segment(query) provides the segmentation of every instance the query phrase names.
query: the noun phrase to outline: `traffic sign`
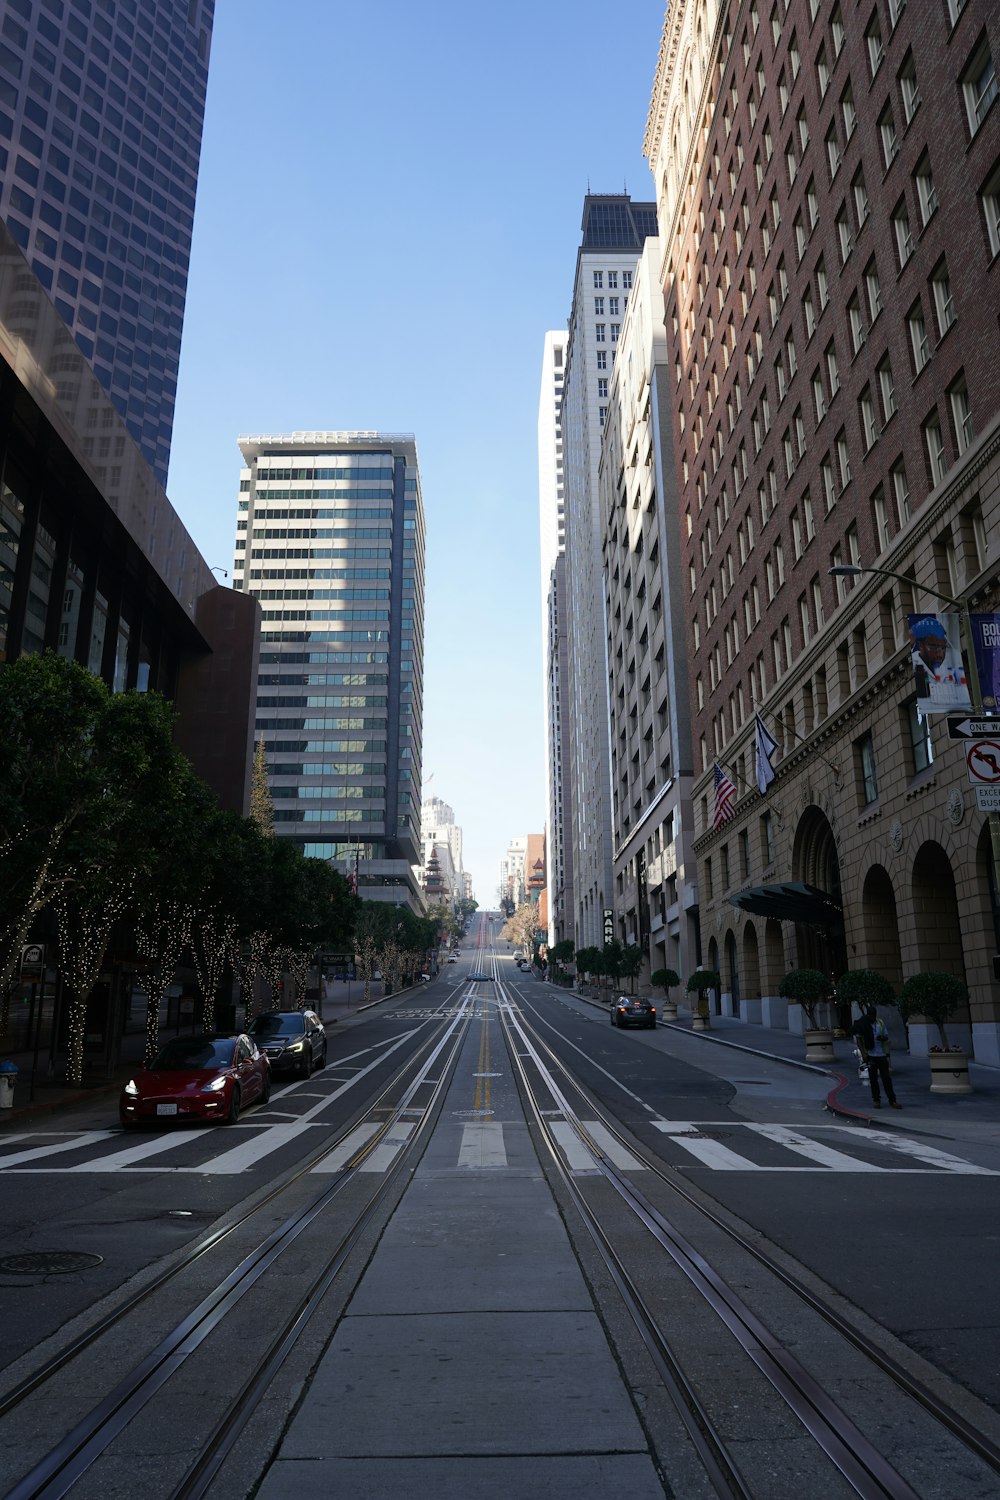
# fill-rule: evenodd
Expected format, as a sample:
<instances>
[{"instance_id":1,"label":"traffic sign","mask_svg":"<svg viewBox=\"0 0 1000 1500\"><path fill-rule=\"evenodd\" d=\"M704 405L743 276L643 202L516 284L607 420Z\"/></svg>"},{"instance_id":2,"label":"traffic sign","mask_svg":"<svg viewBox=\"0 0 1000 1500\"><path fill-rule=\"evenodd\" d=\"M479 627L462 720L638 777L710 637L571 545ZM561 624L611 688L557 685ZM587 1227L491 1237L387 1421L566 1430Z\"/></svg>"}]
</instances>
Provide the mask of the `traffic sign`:
<instances>
[{"instance_id":1,"label":"traffic sign","mask_svg":"<svg viewBox=\"0 0 1000 1500\"><path fill-rule=\"evenodd\" d=\"M977 785L975 790L977 807L979 811L989 813L1000 813L1000 785Z\"/></svg>"},{"instance_id":2,"label":"traffic sign","mask_svg":"<svg viewBox=\"0 0 1000 1500\"><path fill-rule=\"evenodd\" d=\"M967 769L970 783L975 786L1000 786L1000 739L976 740L968 746L966 752Z\"/></svg>"},{"instance_id":3,"label":"traffic sign","mask_svg":"<svg viewBox=\"0 0 1000 1500\"><path fill-rule=\"evenodd\" d=\"M972 719L968 717L949 717L947 721L950 739L977 739L981 737L1000 733L1000 718L988 719Z\"/></svg>"},{"instance_id":4,"label":"traffic sign","mask_svg":"<svg viewBox=\"0 0 1000 1500\"><path fill-rule=\"evenodd\" d=\"M22 983L32 983L42 979L44 972L44 965L45 949L43 944L28 944L23 946L21 950L20 975Z\"/></svg>"}]
</instances>

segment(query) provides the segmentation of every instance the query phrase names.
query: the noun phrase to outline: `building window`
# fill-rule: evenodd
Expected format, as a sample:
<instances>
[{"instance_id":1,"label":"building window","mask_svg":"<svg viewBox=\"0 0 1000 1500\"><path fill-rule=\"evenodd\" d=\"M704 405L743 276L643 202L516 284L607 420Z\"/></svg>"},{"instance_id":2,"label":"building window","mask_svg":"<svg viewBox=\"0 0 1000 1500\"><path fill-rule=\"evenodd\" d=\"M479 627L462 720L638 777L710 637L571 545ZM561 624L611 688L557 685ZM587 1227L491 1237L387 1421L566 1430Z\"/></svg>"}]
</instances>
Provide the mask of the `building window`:
<instances>
[{"instance_id":1,"label":"building window","mask_svg":"<svg viewBox=\"0 0 1000 1500\"><path fill-rule=\"evenodd\" d=\"M761 855L764 867L768 868L775 862L775 840L773 815L766 811L760 819Z\"/></svg>"},{"instance_id":2,"label":"building window","mask_svg":"<svg viewBox=\"0 0 1000 1500\"><path fill-rule=\"evenodd\" d=\"M900 529L910 520L910 512L908 482L904 463L901 459L890 470Z\"/></svg>"},{"instance_id":3,"label":"building window","mask_svg":"<svg viewBox=\"0 0 1000 1500\"><path fill-rule=\"evenodd\" d=\"M620 308L620 298L616 296L608 298L608 310L611 317L619 316Z\"/></svg>"},{"instance_id":4,"label":"building window","mask_svg":"<svg viewBox=\"0 0 1000 1500\"><path fill-rule=\"evenodd\" d=\"M606 351L600 350L597 353L597 368L604 371L607 367L607 355Z\"/></svg>"},{"instance_id":5,"label":"building window","mask_svg":"<svg viewBox=\"0 0 1000 1500\"><path fill-rule=\"evenodd\" d=\"M866 732L856 743L856 749L860 788L865 806L870 805L878 800L878 786L873 737L871 732Z\"/></svg>"},{"instance_id":6,"label":"building window","mask_svg":"<svg viewBox=\"0 0 1000 1500\"><path fill-rule=\"evenodd\" d=\"M869 215L869 200L863 172L859 170L853 181L853 188L858 228L860 230Z\"/></svg>"},{"instance_id":7,"label":"building window","mask_svg":"<svg viewBox=\"0 0 1000 1500\"><path fill-rule=\"evenodd\" d=\"M831 179L835 177L840 165L840 148L835 125L831 124L825 138L825 143Z\"/></svg>"},{"instance_id":8,"label":"building window","mask_svg":"<svg viewBox=\"0 0 1000 1500\"><path fill-rule=\"evenodd\" d=\"M938 485L944 477L947 467L942 429L936 412L923 423L923 430L931 478L933 487Z\"/></svg>"},{"instance_id":9,"label":"building window","mask_svg":"<svg viewBox=\"0 0 1000 1500\"><path fill-rule=\"evenodd\" d=\"M596 316L603 316L605 309L605 301L604 297L594 297L594 312Z\"/></svg>"},{"instance_id":10,"label":"building window","mask_svg":"<svg viewBox=\"0 0 1000 1500\"><path fill-rule=\"evenodd\" d=\"M593 273L593 284L595 289L601 289L603 286L603 272L599 270L595 270Z\"/></svg>"},{"instance_id":11,"label":"building window","mask_svg":"<svg viewBox=\"0 0 1000 1500\"><path fill-rule=\"evenodd\" d=\"M976 134L998 93L996 73L988 42L984 36L962 76L962 84L971 134Z\"/></svg>"},{"instance_id":12,"label":"building window","mask_svg":"<svg viewBox=\"0 0 1000 1500\"><path fill-rule=\"evenodd\" d=\"M842 266L846 263L850 256L853 246L851 230L845 206L842 206L836 217L836 222Z\"/></svg>"},{"instance_id":13,"label":"building window","mask_svg":"<svg viewBox=\"0 0 1000 1500\"><path fill-rule=\"evenodd\" d=\"M608 379L606 378L599 378L597 383L598 389L597 393L599 399L606 399L608 395Z\"/></svg>"},{"instance_id":14,"label":"building window","mask_svg":"<svg viewBox=\"0 0 1000 1500\"><path fill-rule=\"evenodd\" d=\"M816 320L815 309L811 290L807 287L804 293L802 305L805 330L808 342L816 328Z\"/></svg>"},{"instance_id":15,"label":"building window","mask_svg":"<svg viewBox=\"0 0 1000 1500\"><path fill-rule=\"evenodd\" d=\"M923 716L919 713L916 700L912 698L904 707L907 724L914 774L919 774L933 764L934 757L931 737L929 716Z\"/></svg>"},{"instance_id":16,"label":"building window","mask_svg":"<svg viewBox=\"0 0 1000 1500\"><path fill-rule=\"evenodd\" d=\"M841 108L844 127L845 141L849 141L856 127L857 117L851 86L849 82L841 97Z\"/></svg>"},{"instance_id":17,"label":"building window","mask_svg":"<svg viewBox=\"0 0 1000 1500\"><path fill-rule=\"evenodd\" d=\"M991 257L1000 254L1000 168L998 168L988 181L982 195L982 203Z\"/></svg>"},{"instance_id":18,"label":"building window","mask_svg":"<svg viewBox=\"0 0 1000 1500\"><path fill-rule=\"evenodd\" d=\"M856 294L850 300L848 307L852 346L852 351L855 356L860 352L865 340L865 331L859 298Z\"/></svg>"},{"instance_id":19,"label":"building window","mask_svg":"<svg viewBox=\"0 0 1000 1500\"><path fill-rule=\"evenodd\" d=\"M833 508L837 499L832 460L829 454L821 460L820 469L825 508L828 515Z\"/></svg>"},{"instance_id":20,"label":"building window","mask_svg":"<svg viewBox=\"0 0 1000 1500\"><path fill-rule=\"evenodd\" d=\"M610 290L617 290L618 286L618 271L609 271L608 276L607 285Z\"/></svg>"},{"instance_id":21,"label":"building window","mask_svg":"<svg viewBox=\"0 0 1000 1500\"><path fill-rule=\"evenodd\" d=\"M817 425L821 422L826 412L826 400L824 386L818 367L812 377L812 388L816 420Z\"/></svg>"},{"instance_id":22,"label":"building window","mask_svg":"<svg viewBox=\"0 0 1000 1500\"><path fill-rule=\"evenodd\" d=\"M611 341L613 344L617 342L620 335L620 323L613 323L610 325L611 337Z\"/></svg>"},{"instance_id":23,"label":"building window","mask_svg":"<svg viewBox=\"0 0 1000 1500\"><path fill-rule=\"evenodd\" d=\"M851 479L851 471L848 446L843 428L835 441L841 480L841 490L845 490Z\"/></svg>"},{"instance_id":24,"label":"building window","mask_svg":"<svg viewBox=\"0 0 1000 1500\"><path fill-rule=\"evenodd\" d=\"M915 181L922 225L926 227L938 206L938 200L934 184L928 155L925 153L920 159L915 172Z\"/></svg>"},{"instance_id":25,"label":"building window","mask_svg":"<svg viewBox=\"0 0 1000 1500\"><path fill-rule=\"evenodd\" d=\"M893 375L889 358L886 356L878 367L878 374L883 414L883 425L887 424L890 419L896 412L897 408Z\"/></svg>"},{"instance_id":26,"label":"building window","mask_svg":"<svg viewBox=\"0 0 1000 1500\"><path fill-rule=\"evenodd\" d=\"M910 123L920 105L921 100L912 53L908 53L898 75L904 118L906 125Z\"/></svg>"},{"instance_id":27,"label":"building window","mask_svg":"<svg viewBox=\"0 0 1000 1500\"><path fill-rule=\"evenodd\" d=\"M949 389L949 399L951 407L957 450L959 454L964 453L975 437L969 394L964 376Z\"/></svg>"},{"instance_id":28,"label":"building window","mask_svg":"<svg viewBox=\"0 0 1000 1500\"><path fill-rule=\"evenodd\" d=\"M931 282L937 320L939 340L943 336L956 320L952 291L946 262L942 259L932 273Z\"/></svg>"},{"instance_id":29,"label":"building window","mask_svg":"<svg viewBox=\"0 0 1000 1500\"><path fill-rule=\"evenodd\" d=\"M873 258L868 264L865 271L865 286L869 311L869 324L874 324L882 309L880 281L876 263Z\"/></svg>"},{"instance_id":30,"label":"building window","mask_svg":"<svg viewBox=\"0 0 1000 1500\"><path fill-rule=\"evenodd\" d=\"M928 362L930 357L930 346L921 304L918 300L911 308L907 316L907 321L915 374L919 374Z\"/></svg>"},{"instance_id":31,"label":"building window","mask_svg":"<svg viewBox=\"0 0 1000 1500\"><path fill-rule=\"evenodd\" d=\"M602 323L595 324L595 337L597 342L605 342L606 338L606 325Z\"/></svg>"},{"instance_id":32,"label":"building window","mask_svg":"<svg viewBox=\"0 0 1000 1500\"><path fill-rule=\"evenodd\" d=\"M874 399L872 395L870 386L866 386L861 393L859 401L862 431L866 452L873 447L878 438L878 429Z\"/></svg>"},{"instance_id":33,"label":"building window","mask_svg":"<svg viewBox=\"0 0 1000 1500\"><path fill-rule=\"evenodd\" d=\"M907 207L904 199L901 199L892 213L892 219L899 261L901 269L905 265L913 254L914 246Z\"/></svg>"},{"instance_id":34,"label":"building window","mask_svg":"<svg viewBox=\"0 0 1000 1500\"><path fill-rule=\"evenodd\" d=\"M821 315L829 303L829 285L824 258L821 256L816 268L816 276Z\"/></svg>"},{"instance_id":35,"label":"building window","mask_svg":"<svg viewBox=\"0 0 1000 1500\"><path fill-rule=\"evenodd\" d=\"M884 165L887 171L898 153L899 147L894 117L891 105L887 105L878 120Z\"/></svg>"},{"instance_id":36,"label":"building window","mask_svg":"<svg viewBox=\"0 0 1000 1500\"><path fill-rule=\"evenodd\" d=\"M875 76L884 58L884 49L878 12L873 10L872 16L866 29L865 36L871 74Z\"/></svg>"}]
</instances>

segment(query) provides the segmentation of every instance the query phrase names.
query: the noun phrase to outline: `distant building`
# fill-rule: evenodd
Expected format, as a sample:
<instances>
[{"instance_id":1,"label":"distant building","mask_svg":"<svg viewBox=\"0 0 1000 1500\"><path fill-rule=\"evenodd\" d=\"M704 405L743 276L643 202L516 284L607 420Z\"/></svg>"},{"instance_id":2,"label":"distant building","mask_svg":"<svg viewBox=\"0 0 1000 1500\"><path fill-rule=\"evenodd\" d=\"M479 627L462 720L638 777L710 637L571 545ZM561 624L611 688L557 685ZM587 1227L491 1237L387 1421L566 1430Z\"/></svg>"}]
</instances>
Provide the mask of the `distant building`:
<instances>
[{"instance_id":1,"label":"distant building","mask_svg":"<svg viewBox=\"0 0 1000 1500\"><path fill-rule=\"evenodd\" d=\"M425 524L415 441L411 435L333 431L244 438L233 586L260 600L263 615L256 729L266 746L276 834L293 839L307 854L332 860L346 873L358 862L360 895L368 899L403 902L420 911L424 901L415 869L420 863L420 804L423 686Z\"/></svg>"},{"instance_id":2,"label":"distant building","mask_svg":"<svg viewBox=\"0 0 1000 1500\"><path fill-rule=\"evenodd\" d=\"M573 934L574 915L570 800L572 793L568 707L568 627L565 554L565 490L562 404L568 334L564 331L551 331L545 334L537 426L543 659L543 684L547 805L547 844L548 850L546 930L553 943Z\"/></svg>"},{"instance_id":3,"label":"distant building","mask_svg":"<svg viewBox=\"0 0 1000 1500\"><path fill-rule=\"evenodd\" d=\"M421 878L426 892L428 888L425 876L432 852L436 860L443 885L438 891L438 899L444 899L454 908L464 899L465 883L462 861L462 829L454 822L454 810L439 797L430 797L421 804L421 836L422 858Z\"/></svg>"},{"instance_id":4,"label":"distant building","mask_svg":"<svg viewBox=\"0 0 1000 1500\"><path fill-rule=\"evenodd\" d=\"M684 587L671 414L675 382L667 362L663 298L659 282L662 241L649 237L637 266L611 381L599 475L610 698L612 816L615 932L620 941L641 946L651 971L669 967L684 977L697 967L698 951L696 863L693 850L692 771L687 656L687 594Z\"/></svg>"},{"instance_id":5,"label":"distant building","mask_svg":"<svg viewBox=\"0 0 1000 1500\"><path fill-rule=\"evenodd\" d=\"M88 667L115 689L157 690L173 701L179 714L174 738L226 808L248 811L259 617L256 603L223 587L199 552L46 293L4 225L0 224L0 587L0 662L49 648ZM93 462L94 433L107 445L121 474L113 489L102 481L103 467Z\"/></svg>"},{"instance_id":6,"label":"distant building","mask_svg":"<svg viewBox=\"0 0 1000 1500\"><path fill-rule=\"evenodd\" d=\"M568 335L561 421L564 459L566 563L565 608L560 607L560 621L569 622L568 677L562 688L562 712L567 718L572 779L570 842L574 912L572 936L577 947L604 943L604 910L611 908L613 891L607 684L607 624L604 614L598 472L603 431L608 411L610 382L624 314L645 237L656 232L656 204L632 202L628 195L586 195Z\"/></svg>"},{"instance_id":7,"label":"distant building","mask_svg":"<svg viewBox=\"0 0 1000 1500\"><path fill-rule=\"evenodd\" d=\"M11 0L4 6L0 64L0 214L162 487L167 480L215 0L153 0L92 4L87 0ZM117 466L106 436L98 441L95 478L113 478Z\"/></svg>"}]
</instances>

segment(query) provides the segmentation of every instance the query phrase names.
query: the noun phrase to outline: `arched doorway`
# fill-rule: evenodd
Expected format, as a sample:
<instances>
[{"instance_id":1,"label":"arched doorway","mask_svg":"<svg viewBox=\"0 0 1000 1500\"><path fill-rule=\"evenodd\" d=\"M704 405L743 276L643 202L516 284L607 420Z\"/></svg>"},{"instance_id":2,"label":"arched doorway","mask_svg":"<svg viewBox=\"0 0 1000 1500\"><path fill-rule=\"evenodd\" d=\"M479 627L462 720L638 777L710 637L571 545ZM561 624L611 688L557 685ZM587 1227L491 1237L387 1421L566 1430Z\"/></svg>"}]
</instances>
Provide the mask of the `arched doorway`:
<instances>
[{"instance_id":1,"label":"arched doorway","mask_svg":"<svg viewBox=\"0 0 1000 1500\"><path fill-rule=\"evenodd\" d=\"M710 941L708 947L708 970L721 974L721 970L718 945L714 936ZM714 1003L715 1014L721 1014L721 995L718 989L712 992Z\"/></svg>"},{"instance_id":2,"label":"arched doorway","mask_svg":"<svg viewBox=\"0 0 1000 1500\"><path fill-rule=\"evenodd\" d=\"M895 895L891 880L886 870L881 865L874 865L867 871L862 888L862 921L864 940L864 966L878 971L892 984L897 993L903 981L903 973Z\"/></svg>"},{"instance_id":3,"label":"arched doorway","mask_svg":"<svg viewBox=\"0 0 1000 1500\"><path fill-rule=\"evenodd\" d=\"M797 827L793 847L793 870L795 879L829 895L840 906L842 900L839 861L834 833L827 817L817 805L810 805L804 811ZM796 922L795 927L796 957L797 967L816 969L826 974L837 975L847 968L846 945L842 915L828 923L820 924Z\"/></svg>"},{"instance_id":4,"label":"arched doorway","mask_svg":"<svg viewBox=\"0 0 1000 1500\"><path fill-rule=\"evenodd\" d=\"M917 850L912 873L912 895L916 929L917 951L920 969L943 971L965 978L965 970L956 886L950 860L940 844L930 839Z\"/></svg>"},{"instance_id":5,"label":"arched doorway","mask_svg":"<svg viewBox=\"0 0 1000 1500\"><path fill-rule=\"evenodd\" d=\"M785 970L784 948L781 924L776 919L768 919L765 927L764 942L765 968L765 986L769 997L777 996L780 983Z\"/></svg>"},{"instance_id":6,"label":"arched doorway","mask_svg":"<svg viewBox=\"0 0 1000 1500\"><path fill-rule=\"evenodd\" d=\"M755 929L752 922L747 922L743 931L742 955L743 991L743 1004L741 1013L746 1021L759 1024L761 1019L761 988L758 943Z\"/></svg>"},{"instance_id":7,"label":"arched doorway","mask_svg":"<svg viewBox=\"0 0 1000 1500\"><path fill-rule=\"evenodd\" d=\"M723 989L728 992L730 996L731 1012L734 1017L740 1017L740 979L736 939L731 929L726 934L725 941L726 971L723 977Z\"/></svg>"}]
</instances>

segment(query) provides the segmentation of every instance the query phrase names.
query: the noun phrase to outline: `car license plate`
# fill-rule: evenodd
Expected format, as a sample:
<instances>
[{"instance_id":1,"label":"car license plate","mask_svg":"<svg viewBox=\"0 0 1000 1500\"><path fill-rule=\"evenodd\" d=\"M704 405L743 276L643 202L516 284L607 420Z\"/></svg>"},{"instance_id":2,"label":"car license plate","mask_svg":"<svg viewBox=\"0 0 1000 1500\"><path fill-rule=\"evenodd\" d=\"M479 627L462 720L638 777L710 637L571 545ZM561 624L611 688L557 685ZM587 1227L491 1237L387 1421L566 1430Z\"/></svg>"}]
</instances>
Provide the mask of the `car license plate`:
<instances>
[{"instance_id":1,"label":"car license plate","mask_svg":"<svg viewBox=\"0 0 1000 1500\"><path fill-rule=\"evenodd\" d=\"M161 1103L156 1105L156 1112L158 1116L176 1116L177 1112L177 1103Z\"/></svg>"}]
</instances>

